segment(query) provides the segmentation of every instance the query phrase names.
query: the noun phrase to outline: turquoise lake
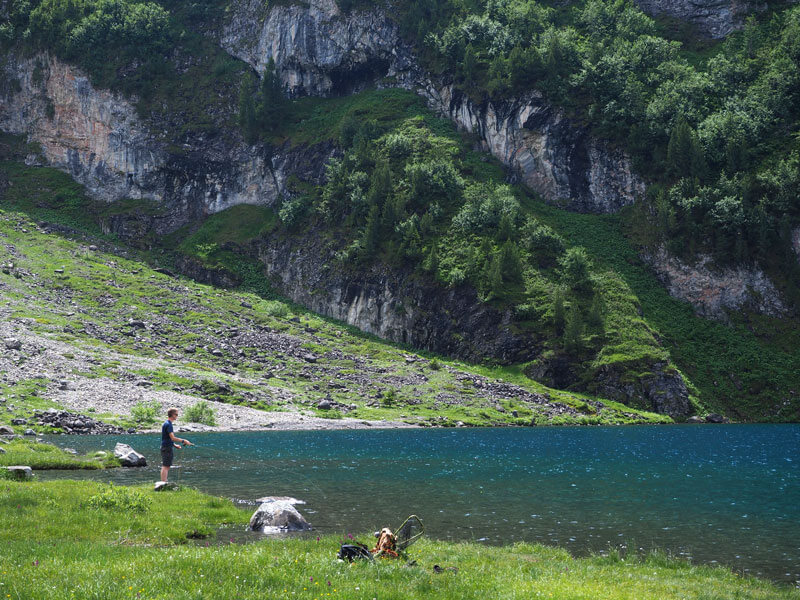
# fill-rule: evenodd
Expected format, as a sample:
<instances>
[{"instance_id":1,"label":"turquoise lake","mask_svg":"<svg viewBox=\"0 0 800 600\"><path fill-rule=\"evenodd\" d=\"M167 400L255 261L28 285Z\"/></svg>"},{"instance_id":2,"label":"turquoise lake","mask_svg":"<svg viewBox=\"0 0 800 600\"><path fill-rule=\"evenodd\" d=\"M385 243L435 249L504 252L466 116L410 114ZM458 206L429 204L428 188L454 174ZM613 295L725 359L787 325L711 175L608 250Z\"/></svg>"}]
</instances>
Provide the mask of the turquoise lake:
<instances>
[{"instance_id":1,"label":"turquoise lake","mask_svg":"<svg viewBox=\"0 0 800 600\"><path fill-rule=\"evenodd\" d=\"M561 428L315 431L184 434L199 446L177 452L172 479L213 494L249 500L268 495L290 495L307 502L299 508L318 532L364 532L396 526L410 513L421 516L428 535L439 539L468 540L495 545L522 540L563 546L577 555L623 546L629 551L657 547L698 562L727 565L738 571L800 585L800 425L720 425L712 426L565 427ZM41 473L41 477L97 478L126 484L158 479L159 435L52 437L57 444L83 450L111 448L121 440L144 454L152 466L103 472Z\"/></svg>"}]
</instances>

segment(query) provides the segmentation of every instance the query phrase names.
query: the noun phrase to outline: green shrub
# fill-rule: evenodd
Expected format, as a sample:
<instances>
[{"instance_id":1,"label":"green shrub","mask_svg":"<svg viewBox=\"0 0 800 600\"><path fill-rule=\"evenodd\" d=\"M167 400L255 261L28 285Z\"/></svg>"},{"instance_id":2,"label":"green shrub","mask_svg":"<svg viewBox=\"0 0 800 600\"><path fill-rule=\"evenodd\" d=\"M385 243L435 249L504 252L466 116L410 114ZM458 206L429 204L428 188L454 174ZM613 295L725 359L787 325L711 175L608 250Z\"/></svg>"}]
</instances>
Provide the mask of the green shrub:
<instances>
[{"instance_id":1,"label":"green shrub","mask_svg":"<svg viewBox=\"0 0 800 600\"><path fill-rule=\"evenodd\" d=\"M162 409L162 406L160 402L154 400L149 402L145 401L138 402L131 410L131 416L139 423L149 424L158 420L158 417Z\"/></svg>"},{"instance_id":2,"label":"green shrub","mask_svg":"<svg viewBox=\"0 0 800 600\"><path fill-rule=\"evenodd\" d=\"M87 502L89 507L97 509L101 508L131 510L139 512L147 512L153 500L140 491L126 487L117 487L111 482L108 488L99 494L90 497Z\"/></svg>"},{"instance_id":3,"label":"green shrub","mask_svg":"<svg viewBox=\"0 0 800 600\"><path fill-rule=\"evenodd\" d=\"M188 422L199 423L211 426L216 425L216 417L215 410L210 406L208 402L203 400L185 409L184 417Z\"/></svg>"}]
</instances>

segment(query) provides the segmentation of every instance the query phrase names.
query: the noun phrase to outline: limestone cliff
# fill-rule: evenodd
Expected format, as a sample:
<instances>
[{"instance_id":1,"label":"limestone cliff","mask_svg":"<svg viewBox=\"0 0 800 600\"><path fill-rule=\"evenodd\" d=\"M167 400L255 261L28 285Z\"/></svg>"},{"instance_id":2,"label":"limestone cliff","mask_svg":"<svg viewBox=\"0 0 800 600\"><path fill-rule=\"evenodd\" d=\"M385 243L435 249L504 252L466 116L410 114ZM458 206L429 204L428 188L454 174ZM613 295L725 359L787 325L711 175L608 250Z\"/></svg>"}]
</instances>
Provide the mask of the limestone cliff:
<instances>
[{"instance_id":1,"label":"limestone cliff","mask_svg":"<svg viewBox=\"0 0 800 600\"><path fill-rule=\"evenodd\" d=\"M688 22L694 25L701 34L713 38L722 38L734 31L742 28L748 15L754 12L759 12L767 9L767 2L748 0L634 0L642 11L652 16L664 15Z\"/></svg>"},{"instance_id":2,"label":"limestone cliff","mask_svg":"<svg viewBox=\"0 0 800 600\"><path fill-rule=\"evenodd\" d=\"M320 231L312 231L301 236L265 239L257 243L256 251L272 282L292 300L318 313L341 320L382 338L411 345L415 347L478 362L491 357L503 363L523 362L538 354L539 341L514 326L510 310L499 310L479 300L474 290L469 286L447 289L433 281L426 281L407 269L374 265L365 269L355 269L339 262L335 256L338 247Z\"/></svg>"},{"instance_id":3,"label":"limestone cliff","mask_svg":"<svg viewBox=\"0 0 800 600\"><path fill-rule=\"evenodd\" d=\"M410 48L401 39L398 28L381 10L361 11L342 15L332 0L312 0L304 5L276 6L267 11L259 0L238 0L231 5L231 15L220 38L223 47L261 72L273 60L281 82L290 95L333 95L350 92L368 84L403 87L420 93L434 111L451 119L460 129L476 134L485 150L490 152L517 175L519 179L549 202L577 211L598 213L613 212L634 201L644 193L644 183L632 170L630 161L623 151L610 149L604 142L590 135L586 128L572 122L535 92L499 103L475 102L446 82L432 79L419 67Z\"/></svg>"},{"instance_id":4,"label":"limestone cliff","mask_svg":"<svg viewBox=\"0 0 800 600\"><path fill-rule=\"evenodd\" d=\"M27 58L10 56L2 66L3 76L16 85L4 86L0 114L0 130L28 136L29 141L38 143L48 164L65 171L85 186L94 197L110 202L128 198L152 200L163 208L162 214L151 219L150 226L158 233L169 232L197 217L243 203L272 205L284 192L287 178L304 167L316 172L310 176L321 176L323 167L317 155L304 159L307 147L269 153L262 148L250 148L243 143L221 139L190 140L179 149L169 149L138 116L131 101L113 92L95 88L80 70L46 54Z\"/></svg>"},{"instance_id":5,"label":"limestone cliff","mask_svg":"<svg viewBox=\"0 0 800 600\"><path fill-rule=\"evenodd\" d=\"M738 265L734 267L714 268L710 257L702 254L695 263L690 264L670 255L662 248L656 252L645 256L645 260L651 265L672 296L690 302L698 314L705 317L727 322L728 316L727 311L737 311L746 310L775 317L785 316L787 308L780 294L774 285L758 267L750 265Z\"/></svg>"}]
</instances>

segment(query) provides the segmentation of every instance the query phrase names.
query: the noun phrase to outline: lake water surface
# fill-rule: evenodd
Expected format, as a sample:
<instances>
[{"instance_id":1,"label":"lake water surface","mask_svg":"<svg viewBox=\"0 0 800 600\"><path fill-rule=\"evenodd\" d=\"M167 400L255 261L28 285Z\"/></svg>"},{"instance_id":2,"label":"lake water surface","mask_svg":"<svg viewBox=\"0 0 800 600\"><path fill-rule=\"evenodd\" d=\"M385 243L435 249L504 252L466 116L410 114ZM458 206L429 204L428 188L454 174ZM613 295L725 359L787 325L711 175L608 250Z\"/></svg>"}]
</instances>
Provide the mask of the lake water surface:
<instances>
[{"instance_id":1,"label":"lake water surface","mask_svg":"<svg viewBox=\"0 0 800 600\"><path fill-rule=\"evenodd\" d=\"M428 534L434 538L504 544L520 540L564 546L577 555L623 546L632 549L658 547L701 563L722 563L742 572L800 584L800 425L720 425L714 426L563 427L559 428L317 431L185 434L199 446L176 452L177 469L170 478L210 493L246 499L269 495L290 495L308 502L299 508L318 532L362 532L397 526L409 513L421 516ZM57 444L83 450L112 448L117 441L127 442L147 457L152 467L95 472L42 472L41 477L95 478L130 483L158 479L160 435L131 435L127 436L53 436Z\"/></svg>"}]
</instances>

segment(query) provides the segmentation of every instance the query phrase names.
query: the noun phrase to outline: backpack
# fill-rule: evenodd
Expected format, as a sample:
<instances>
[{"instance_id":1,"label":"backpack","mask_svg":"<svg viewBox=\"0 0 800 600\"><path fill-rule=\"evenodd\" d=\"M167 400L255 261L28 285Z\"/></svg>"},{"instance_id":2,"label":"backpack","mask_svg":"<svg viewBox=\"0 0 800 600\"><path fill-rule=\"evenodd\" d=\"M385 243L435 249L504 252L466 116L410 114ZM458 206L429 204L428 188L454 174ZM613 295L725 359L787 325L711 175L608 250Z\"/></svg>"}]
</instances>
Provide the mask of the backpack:
<instances>
[{"instance_id":1,"label":"backpack","mask_svg":"<svg viewBox=\"0 0 800 600\"><path fill-rule=\"evenodd\" d=\"M353 562L354 560L363 559L373 560L373 557L366 545L358 542L351 543L345 543L341 544L339 552L337 553L337 557L341 560L346 560L349 562Z\"/></svg>"}]
</instances>

